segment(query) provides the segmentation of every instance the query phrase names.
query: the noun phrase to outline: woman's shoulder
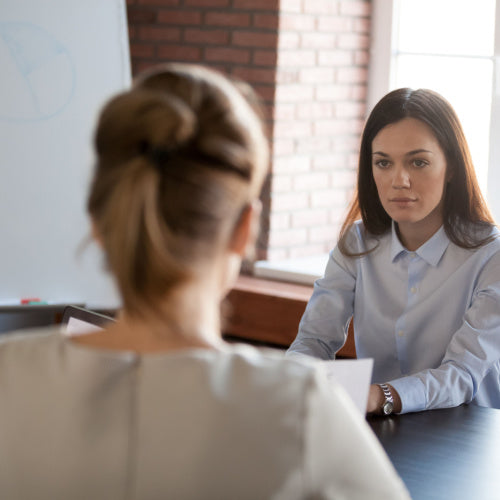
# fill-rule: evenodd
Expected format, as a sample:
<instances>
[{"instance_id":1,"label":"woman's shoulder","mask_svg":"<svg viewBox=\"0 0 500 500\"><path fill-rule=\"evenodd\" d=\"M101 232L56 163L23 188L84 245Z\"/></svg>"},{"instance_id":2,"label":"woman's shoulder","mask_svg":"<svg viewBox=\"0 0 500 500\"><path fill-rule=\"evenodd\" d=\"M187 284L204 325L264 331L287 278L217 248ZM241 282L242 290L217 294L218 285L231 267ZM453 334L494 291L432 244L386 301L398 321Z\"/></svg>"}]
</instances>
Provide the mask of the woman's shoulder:
<instances>
[{"instance_id":1,"label":"woman's shoulder","mask_svg":"<svg viewBox=\"0 0 500 500\"><path fill-rule=\"evenodd\" d=\"M19 352L28 352L45 348L52 348L54 344L62 341L62 334L59 326L51 326L49 327L27 328L5 333L0 336L0 356L10 353Z\"/></svg>"},{"instance_id":2,"label":"woman's shoulder","mask_svg":"<svg viewBox=\"0 0 500 500\"><path fill-rule=\"evenodd\" d=\"M494 243L494 246L500 247L500 232L499 228L495 225L492 225L485 228L483 233L482 236L487 239L489 243Z\"/></svg>"},{"instance_id":3,"label":"woman's shoulder","mask_svg":"<svg viewBox=\"0 0 500 500\"><path fill-rule=\"evenodd\" d=\"M348 227L336 248L344 254L344 250L347 252L346 255L353 254L353 255L362 254L370 254L374 249L379 248L382 243L382 246L385 240L390 241L391 235L390 227L384 234L379 235L375 235L369 232L365 226L362 220L358 220Z\"/></svg>"},{"instance_id":4,"label":"woman's shoulder","mask_svg":"<svg viewBox=\"0 0 500 500\"><path fill-rule=\"evenodd\" d=\"M498 228L495 224L489 223L472 223L464 227L471 237L479 241L486 240L492 240L500 236L500 232Z\"/></svg>"},{"instance_id":5,"label":"woman's shoulder","mask_svg":"<svg viewBox=\"0 0 500 500\"><path fill-rule=\"evenodd\" d=\"M65 341L59 327L44 327L19 330L14 332L2 334L0 338L0 363L2 374L0 381L0 390L16 391L21 392L26 389L33 390L34 384L42 384L48 373L58 373L61 367L60 358L61 349L57 348Z\"/></svg>"},{"instance_id":6,"label":"woman's shoulder","mask_svg":"<svg viewBox=\"0 0 500 500\"><path fill-rule=\"evenodd\" d=\"M227 350L223 352L235 372L240 372L248 374L253 373L264 375L270 380L282 381L283 380L305 381L315 376L320 365L318 361L312 358L306 357L293 357L285 356L285 351L280 349L264 347L257 347L246 344L232 344Z\"/></svg>"},{"instance_id":7,"label":"woman's shoulder","mask_svg":"<svg viewBox=\"0 0 500 500\"><path fill-rule=\"evenodd\" d=\"M468 226L465 232L467 236L466 243L470 242L470 245L462 246L460 245L464 250L468 251L492 254L500 252L500 231L496 225L491 224L473 224ZM458 244L451 242L455 245Z\"/></svg>"},{"instance_id":8,"label":"woman's shoulder","mask_svg":"<svg viewBox=\"0 0 500 500\"><path fill-rule=\"evenodd\" d=\"M486 242L475 250L479 253L478 258L485 261L490 261L492 265L497 266L500 261L500 233L499 229L495 225L483 230L483 231L480 235L482 240Z\"/></svg>"},{"instance_id":9,"label":"woman's shoulder","mask_svg":"<svg viewBox=\"0 0 500 500\"><path fill-rule=\"evenodd\" d=\"M322 392L322 388L328 383L322 362L314 358L303 356L285 356L285 351L263 347L257 347L246 344L231 344L226 349L216 352L200 353L196 362L200 361L200 356L204 358L206 374L212 388L224 385L231 394L240 393L252 398L270 401L271 405L278 401L284 405L286 400L291 406L302 405L305 397L313 393Z\"/></svg>"}]
</instances>

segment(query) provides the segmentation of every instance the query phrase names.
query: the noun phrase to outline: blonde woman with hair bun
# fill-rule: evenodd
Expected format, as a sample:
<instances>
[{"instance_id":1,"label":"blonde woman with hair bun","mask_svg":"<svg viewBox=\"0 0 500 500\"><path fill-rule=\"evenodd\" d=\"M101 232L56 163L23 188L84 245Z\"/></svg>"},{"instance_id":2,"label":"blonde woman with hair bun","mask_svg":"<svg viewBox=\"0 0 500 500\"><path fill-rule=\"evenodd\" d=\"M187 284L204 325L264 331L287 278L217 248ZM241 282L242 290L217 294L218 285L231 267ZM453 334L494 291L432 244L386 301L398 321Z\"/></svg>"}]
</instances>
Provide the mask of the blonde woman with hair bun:
<instances>
[{"instance_id":1,"label":"blonde woman with hair bun","mask_svg":"<svg viewBox=\"0 0 500 500\"><path fill-rule=\"evenodd\" d=\"M309 498L408 499L407 491L365 421L341 389L327 380L317 361L286 359L282 353L223 342L221 335L220 303L237 278L242 259L255 240L260 206L258 196L268 168L268 146L254 96L247 86L234 84L217 72L192 65L168 64L140 75L131 89L112 98L101 111L95 135L96 166L87 201L94 235L102 248L122 298L123 309L116 322L104 330L68 339L54 328L8 336L0 344L0 402L0 492L3 500L40 498L55 499L304 499Z\"/></svg>"}]
</instances>

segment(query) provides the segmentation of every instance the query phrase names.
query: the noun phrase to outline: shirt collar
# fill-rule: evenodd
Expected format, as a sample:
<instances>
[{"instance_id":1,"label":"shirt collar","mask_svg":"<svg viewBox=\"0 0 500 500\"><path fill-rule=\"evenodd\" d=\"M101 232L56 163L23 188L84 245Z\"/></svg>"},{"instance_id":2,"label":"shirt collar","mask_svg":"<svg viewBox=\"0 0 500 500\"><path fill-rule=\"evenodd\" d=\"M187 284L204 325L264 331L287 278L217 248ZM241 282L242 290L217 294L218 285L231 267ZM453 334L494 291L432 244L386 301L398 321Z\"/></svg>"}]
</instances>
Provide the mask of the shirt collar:
<instances>
[{"instance_id":1,"label":"shirt collar","mask_svg":"<svg viewBox=\"0 0 500 500\"><path fill-rule=\"evenodd\" d=\"M447 248L450 242L444 230L443 225L431 238L415 251L413 252L429 264L435 267L439 262ZM411 252L404 247L397 236L396 229L396 225L393 220L391 231L392 231L391 250L391 260L394 262L398 256Z\"/></svg>"}]
</instances>

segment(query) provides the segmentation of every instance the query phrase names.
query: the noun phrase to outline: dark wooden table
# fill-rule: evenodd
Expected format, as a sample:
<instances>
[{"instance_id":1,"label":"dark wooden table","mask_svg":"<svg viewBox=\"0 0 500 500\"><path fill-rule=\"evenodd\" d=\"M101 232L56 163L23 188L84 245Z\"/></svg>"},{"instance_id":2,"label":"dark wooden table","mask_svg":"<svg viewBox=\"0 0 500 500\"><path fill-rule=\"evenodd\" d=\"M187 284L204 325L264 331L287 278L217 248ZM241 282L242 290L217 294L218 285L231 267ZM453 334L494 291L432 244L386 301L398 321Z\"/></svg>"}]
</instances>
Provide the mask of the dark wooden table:
<instances>
[{"instance_id":1,"label":"dark wooden table","mask_svg":"<svg viewBox=\"0 0 500 500\"><path fill-rule=\"evenodd\" d=\"M383 446L414 500L431 500L435 499L452 500L466 499L475 500L500 500L500 410L480 407L473 405L464 405L456 408L437 410L388 417L369 417L368 422Z\"/></svg>"}]
</instances>

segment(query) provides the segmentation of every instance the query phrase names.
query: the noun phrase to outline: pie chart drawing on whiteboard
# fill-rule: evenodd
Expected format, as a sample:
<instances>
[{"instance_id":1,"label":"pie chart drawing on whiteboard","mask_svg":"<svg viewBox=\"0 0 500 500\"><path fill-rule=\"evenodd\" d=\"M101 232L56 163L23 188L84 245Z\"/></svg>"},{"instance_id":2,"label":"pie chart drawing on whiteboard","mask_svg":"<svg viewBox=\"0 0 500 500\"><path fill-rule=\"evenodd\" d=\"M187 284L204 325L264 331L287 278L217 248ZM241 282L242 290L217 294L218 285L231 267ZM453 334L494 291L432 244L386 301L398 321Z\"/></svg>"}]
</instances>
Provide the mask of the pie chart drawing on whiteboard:
<instances>
[{"instance_id":1,"label":"pie chart drawing on whiteboard","mask_svg":"<svg viewBox=\"0 0 500 500\"><path fill-rule=\"evenodd\" d=\"M53 36L41 27L26 23L0 23L0 67L2 72L0 98L0 121L17 122L26 122L44 120L48 119L63 111L72 99L75 89L75 70L71 55L67 48Z\"/></svg>"}]
</instances>

